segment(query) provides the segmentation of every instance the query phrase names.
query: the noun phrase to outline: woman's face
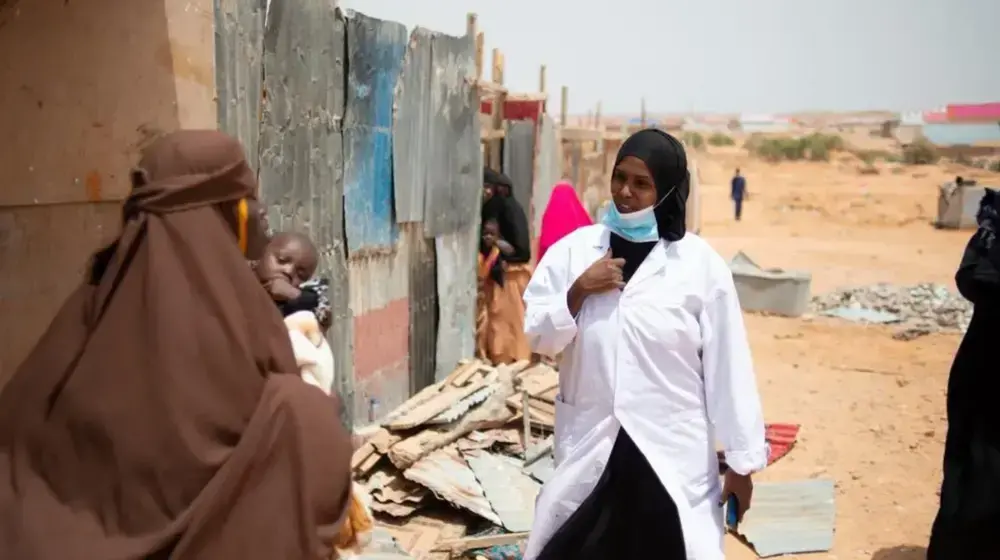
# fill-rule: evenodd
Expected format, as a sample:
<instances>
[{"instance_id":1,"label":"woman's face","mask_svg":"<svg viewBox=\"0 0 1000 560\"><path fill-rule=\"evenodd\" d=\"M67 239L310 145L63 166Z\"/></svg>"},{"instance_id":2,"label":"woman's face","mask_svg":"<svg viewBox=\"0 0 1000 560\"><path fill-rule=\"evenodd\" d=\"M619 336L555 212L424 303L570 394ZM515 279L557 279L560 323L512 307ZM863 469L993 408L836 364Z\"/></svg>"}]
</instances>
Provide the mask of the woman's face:
<instances>
[{"instance_id":1,"label":"woman's face","mask_svg":"<svg viewBox=\"0 0 1000 560\"><path fill-rule=\"evenodd\" d=\"M495 194L495 186L488 184L484 184L483 189L483 202L489 201Z\"/></svg>"},{"instance_id":2,"label":"woman's face","mask_svg":"<svg viewBox=\"0 0 1000 560\"><path fill-rule=\"evenodd\" d=\"M611 180L611 193L615 204L619 212L625 214L645 209L654 205L657 201L657 192L653 178L644 162L633 156L626 156L614 169Z\"/></svg>"}]
</instances>

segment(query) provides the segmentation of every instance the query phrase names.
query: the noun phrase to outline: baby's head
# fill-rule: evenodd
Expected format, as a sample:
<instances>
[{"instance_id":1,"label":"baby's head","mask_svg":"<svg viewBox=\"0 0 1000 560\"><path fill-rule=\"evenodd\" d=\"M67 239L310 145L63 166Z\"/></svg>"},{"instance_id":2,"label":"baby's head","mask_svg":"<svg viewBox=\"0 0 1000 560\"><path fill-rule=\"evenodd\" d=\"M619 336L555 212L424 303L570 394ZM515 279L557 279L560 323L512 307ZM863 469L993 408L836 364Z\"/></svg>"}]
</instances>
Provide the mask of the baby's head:
<instances>
[{"instance_id":1,"label":"baby's head","mask_svg":"<svg viewBox=\"0 0 1000 560\"><path fill-rule=\"evenodd\" d=\"M499 226L497 220L492 218L482 222L482 242L485 247L492 247L500 237Z\"/></svg>"},{"instance_id":2,"label":"baby's head","mask_svg":"<svg viewBox=\"0 0 1000 560\"><path fill-rule=\"evenodd\" d=\"M296 288L309 279L315 274L318 264L318 250L308 237L300 233L283 232L275 235L266 246L262 256L256 265L256 273L261 282L267 282L277 278L284 278Z\"/></svg>"}]
</instances>

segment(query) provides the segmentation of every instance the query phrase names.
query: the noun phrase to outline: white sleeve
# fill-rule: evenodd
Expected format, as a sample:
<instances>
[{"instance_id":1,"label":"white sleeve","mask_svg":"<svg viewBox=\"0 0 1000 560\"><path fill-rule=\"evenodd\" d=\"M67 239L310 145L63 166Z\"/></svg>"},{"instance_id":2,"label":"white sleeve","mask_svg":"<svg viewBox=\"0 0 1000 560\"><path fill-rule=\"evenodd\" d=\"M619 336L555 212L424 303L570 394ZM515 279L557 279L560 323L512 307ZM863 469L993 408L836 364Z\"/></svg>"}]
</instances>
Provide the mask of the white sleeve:
<instances>
[{"instance_id":1,"label":"white sleeve","mask_svg":"<svg viewBox=\"0 0 1000 560\"><path fill-rule=\"evenodd\" d=\"M537 267L526 289L523 297L525 305L525 332L533 351L546 356L553 357L563 351L575 338L577 331L576 322L568 307L567 296L572 283L569 277L569 245L559 241L549 249Z\"/></svg>"},{"instance_id":2,"label":"white sleeve","mask_svg":"<svg viewBox=\"0 0 1000 560\"><path fill-rule=\"evenodd\" d=\"M731 273L727 270L723 274L721 290L716 292L701 313L700 320L703 336L702 358L708 413L724 451L727 463L736 473L745 475L763 469L767 464L768 452L762 408L754 374L752 359L742 314Z\"/></svg>"}]
</instances>

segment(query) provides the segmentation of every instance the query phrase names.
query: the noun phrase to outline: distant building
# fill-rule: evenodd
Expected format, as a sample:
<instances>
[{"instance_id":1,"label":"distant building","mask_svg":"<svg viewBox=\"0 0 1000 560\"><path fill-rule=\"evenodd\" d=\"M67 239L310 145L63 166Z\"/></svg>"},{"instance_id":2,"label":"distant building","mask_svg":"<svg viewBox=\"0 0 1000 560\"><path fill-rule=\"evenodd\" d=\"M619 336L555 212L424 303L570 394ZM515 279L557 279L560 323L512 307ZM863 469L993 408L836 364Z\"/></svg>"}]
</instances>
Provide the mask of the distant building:
<instances>
[{"instance_id":1,"label":"distant building","mask_svg":"<svg viewBox=\"0 0 1000 560\"><path fill-rule=\"evenodd\" d=\"M954 123L971 123L983 124L996 123L1000 122L1000 102L990 102L992 103L969 104L952 104L947 106L946 111L948 121Z\"/></svg>"},{"instance_id":2,"label":"distant building","mask_svg":"<svg viewBox=\"0 0 1000 560\"><path fill-rule=\"evenodd\" d=\"M757 114L741 114L738 120L740 129L745 133L749 134L758 133L780 133L789 132L792 128L792 124L791 120L785 117L778 117L773 115Z\"/></svg>"}]
</instances>

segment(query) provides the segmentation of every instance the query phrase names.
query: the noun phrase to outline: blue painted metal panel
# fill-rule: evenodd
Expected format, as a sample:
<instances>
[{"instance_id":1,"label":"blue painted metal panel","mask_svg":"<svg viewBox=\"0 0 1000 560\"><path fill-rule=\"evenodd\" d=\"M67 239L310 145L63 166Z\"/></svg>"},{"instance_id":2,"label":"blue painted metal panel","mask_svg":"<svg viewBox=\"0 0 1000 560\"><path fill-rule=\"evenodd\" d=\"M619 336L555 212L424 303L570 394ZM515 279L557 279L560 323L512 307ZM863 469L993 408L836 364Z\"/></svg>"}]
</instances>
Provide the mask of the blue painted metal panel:
<instances>
[{"instance_id":1,"label":"blue painted metal panel","mask_svg":"<svg viewBox=\"0 0 1000 560\"><path fill-rule=\"evenodd\" d=\"M400 23L383 21L354 12L347 12L347 85L344 127L344 197L347 244L350 252L391 249L399 236L394 217L393 194L392 137L394 94L408 40L405 26Z\"/></svg>"}]
</instances>

